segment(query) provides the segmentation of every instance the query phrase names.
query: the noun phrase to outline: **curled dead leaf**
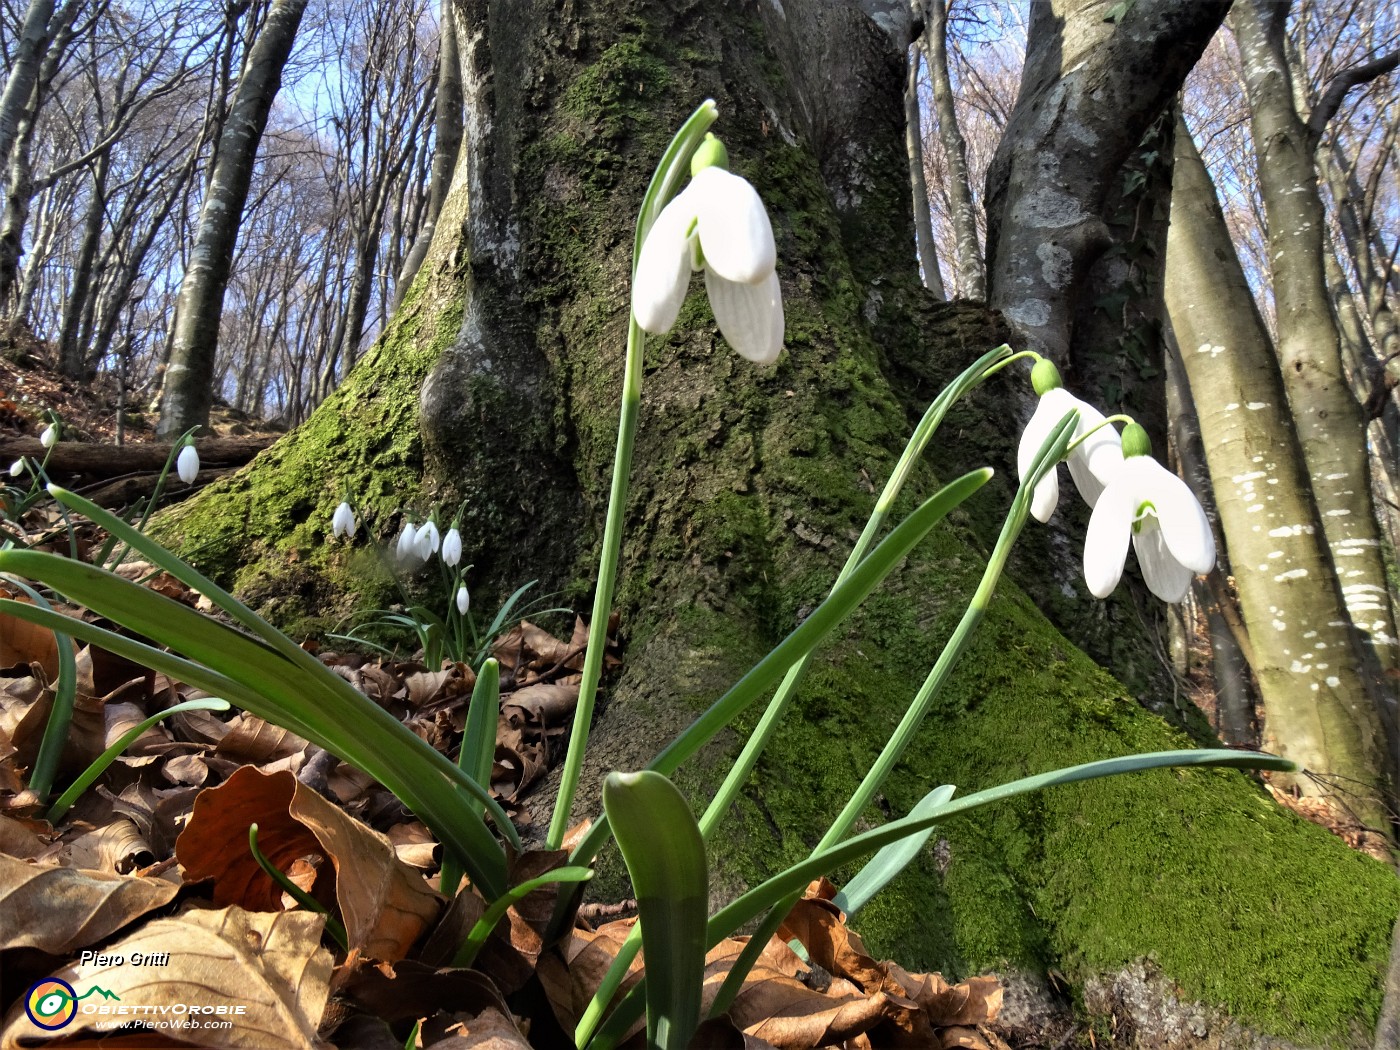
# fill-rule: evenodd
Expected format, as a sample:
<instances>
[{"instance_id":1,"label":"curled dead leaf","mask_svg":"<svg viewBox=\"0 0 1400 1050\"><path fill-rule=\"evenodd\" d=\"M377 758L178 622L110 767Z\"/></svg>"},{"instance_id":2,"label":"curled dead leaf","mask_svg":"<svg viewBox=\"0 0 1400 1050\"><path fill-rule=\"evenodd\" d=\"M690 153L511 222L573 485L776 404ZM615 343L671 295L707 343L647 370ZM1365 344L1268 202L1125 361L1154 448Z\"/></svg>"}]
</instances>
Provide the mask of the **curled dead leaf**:
<instances>
[{"instance_id":1,"label":"curled dead leaf","mask_svg":"<svg viewBox=\"0 0 1400 1050\"><path fill-rule=\"evenodd\" d=\"M439 900L416 870L399 861L389 840L353 818L285 772L265 774L250 765L237 771L225 784L198 794L189 824L176 842L176 852L188 880L213 879L213 901L266 911L282 910L281 889L259 868L248 847L248 826L259 824L259 848L272 863L286 872L303 857L322 857L331 861L316 873L311 892L325 903L337 903L351 948L372 957L391 961L400 959L440 912Z\"/></svg>"}]
</instances>

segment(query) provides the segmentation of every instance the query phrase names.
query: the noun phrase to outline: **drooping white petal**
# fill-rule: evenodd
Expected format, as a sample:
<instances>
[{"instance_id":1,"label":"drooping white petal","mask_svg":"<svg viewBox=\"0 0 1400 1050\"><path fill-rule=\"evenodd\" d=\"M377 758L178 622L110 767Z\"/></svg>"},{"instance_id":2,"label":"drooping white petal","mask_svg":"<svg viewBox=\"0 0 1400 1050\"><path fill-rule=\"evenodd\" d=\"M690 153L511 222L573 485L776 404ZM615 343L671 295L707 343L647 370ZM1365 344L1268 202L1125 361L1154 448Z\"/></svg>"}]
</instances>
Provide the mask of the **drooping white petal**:
<instances>
[{"instance_id":1,"label":"drooping white petal","mask_svg":"<svg viewBox=\"0 0 1400 1050\"><path fill-rule=\"evenodd\" d=\"M1150 591L1158 598L1169 603L1177 603L1185 598L1194 575L1190 569L1183 566L1173 555L1166 542L1163 529L1154 515L1149 512L1133 535L1133 546L1145 581Z\"/></svg>"},{"instance_id":2,"label":"drooping white petal","mask_svg":"<svg viewBox=\"0 0 1400 1050\"><path fill-rule=\"evenodd\" d=\"M450 567L454 567L460 562L462 554L462 542L459 530L453 526L442 540L441 555L443 563Z\"/></svg>"},{"instance_id":3,"label":"drooping white petal","mask_svg":"<svg viewBox=\"0 0 1400 1050\"><path fill-rule=\"evenodd\" d=\"M1086 584L1093 595L1101 599L1112 593L1121 578L1132 533L1132 520L1138 504L1130 484L1110 484L1100 497L1092 511L1085 538L1084 571Z\"/></svg>"},{"instance_id":4,"label":"drooping white petal","mask_svg":"<svg viewBox=\"0 0 1400 1050\"><path fill-rule=\"evenodd\" d=\"M695 215L688 188L667 204L648 233L638 257L632 292L633 315L642 329L653 334L665 334L673 326L687 293L691 274L691 251L688 234Z\"/></svg>"},{"instance_id":5,"label":"drooping white petal","mask_svg":"<svg viewBox=\"0 0 1400 1050\"><path fill-rule=\"evenodd\" d=\"M456 606L460 615L466 616L469 606L469 594L468 589L464 583L458 588L455 596Z\"/></svg>"},{"instance_id":6,"label":"drooping white petal","mask_svg":"<svg viewBox=\"0 0 1400 1050\"><path fill-rule=\"evenodd\" d=\"M353 511L348 502L342 501L334 512L332 521L333 537L344 535L348 540L353 538L357 525Z\"/></svg>"},{"instance_id":7,"label":"drooping white petal","mask_svg":"<svg viewBox=\"0 0 1400 1050\"><path fill-rule=\"evenodd\" d=\"M414 543L419 559L426 561L434 553L438 551L440 544L440 535L434 521L430 520L418 529L415 538Z\"/></svg>"},{"instance_id":8,"label":"drooping white petal","mask_svg":"<svg viewBox=\"0 0 1400 1050\"><path fill-rule=\"evenodd\" d=\"M177 458L177 474L184 483L191 484L196 480L199 470L200 464L197 451L193 445L186 444L180 452Z\"/></svg>"},{"instance_id":9,"label":"drooping white petal","mask_svg":"<svg viewBox=\"0 0 1400 1050\"><path fill-rule=\"evenodd\" d=\"M1036 409L1021 435L1017 456L1018 476L1022 482L1028 477L1039 450L1054 428L1068 412L1079 407L1079 401L1061 387L1049 391L1039 399ZM1033 495L1031 510L1033 517L1042 522L1048 522L1057 505L1059 492L1056 468L1052 468L1037 486Z\"/></svg>"},{"instance_id":10,"label":"drooping white petal","mask_svg":"<svg viewBox=\"0 0 1400 1050\"><path fill-rule=\"evenodd\" d=\"M411 557L416 556L416 542L417 528L410 519L405 522L396 546L396 557L401 561L406 561Z\"/></svg>"},{"instance_id":11,"label":"drooping white petal","mask_svg":"<svg viewBox=\"0 0 1400 1050\"><path fill-rule=\"evenodd\" d=\"M705 273L706 288L711 306L722 333L734 349L746 358L760 364L769 364L776 360L782 348L784 329L784 317L779 283L775 272L771 272L763 284L753 285L726 280L707 265Z\"/></svg>"},{"instance_id":12,"label":"drooping white petal","mask_svg":"<svg viewBox=\"0 0 1400 1050\"><path fill-rule=\"evenodd\" d=\"M41 446L46 449L52 448L58 439L58 432L54 425L50 425L45 428L40 437Z\"/></svg>"},{"instance_id":13,"label":"drooping white petal","mask_svg":"<svg viewBox=\"0 0 1400 1050\"><path fill-rule=\"evenodd\" d=\"M1106 424L1106 417L1095 407L1077 398L1071 398L1080 412L1080 419L1076 429L1075 439L1089 435L1070 455L1067 462L1071 476L1082 498L1092 508L1122 460L1121 439L1116 429Z\"/></svg>"},{"instance_id":14,"label":"drooping white petal","mask_svg":"<svg viewBox=\"0 0 1400 1050\"><path fill-rule=\"evenodd\" d=\"M756 284L766 281L776 265L776 249L770 221L757 191L744 179L717 167L709 167L696 174L686 191L696 218L696 231L707 268L727 280L747 284Z\"/></svg>"}]
</instances>

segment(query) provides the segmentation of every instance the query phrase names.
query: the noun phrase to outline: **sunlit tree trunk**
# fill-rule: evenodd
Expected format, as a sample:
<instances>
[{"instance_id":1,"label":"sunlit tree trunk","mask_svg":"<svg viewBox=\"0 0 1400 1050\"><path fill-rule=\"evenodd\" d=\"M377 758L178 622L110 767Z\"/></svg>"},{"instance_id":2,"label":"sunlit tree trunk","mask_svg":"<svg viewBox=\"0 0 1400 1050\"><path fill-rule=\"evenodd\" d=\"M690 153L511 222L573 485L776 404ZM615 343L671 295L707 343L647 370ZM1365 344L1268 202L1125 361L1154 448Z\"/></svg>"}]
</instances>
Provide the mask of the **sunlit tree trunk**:
<instances>
[{"instance_id":1,"label":"sunlit tree trunk","mask_svg":"<svg viewBox=\"0 0 1400 1050\"><path fill-rule=\"evenodd\" d=\"M1326 218L1319 193L1314 156L1317 136L1295 109L1289 68L1282 48L1288 5L1238 0L1229 19L1242 55L1269 240L1275 308L1278 321L1277 359L1324 534L1339 575L1350 620L1368 635L1380 667L1391 670L1397 666L1397 644L1371 491L1364 422L1343 370L1339 335L1326 283L1324 264ZM1376 682L1394 698L1394 684Z\"/></svg>"},{"instance_id":2,"label":"sunlit tree trunk","mask_svg":"<svg viewBox=\"0 0 1400 1050\"><path fill-rule=\"evenodd\" d=\"M158 434L172 437L192 427L206 424L212 399L215 356L223 300L259 143L306 5L306 0L276 0L251 50L219 139L196 239L189 258L176 309L170 358L165 373Z\"/></svg>"},{"instance_id":3,"label":"sunlit tree trunk","mask_svg":"<svg viewBox=\"0 0 1400 1050\"><path fill-rule=\"evenodd\" d=\"M1235 253L1212 185L1183 121L1177 125L1175 170L1167 258L1167 305L1197 409L1217 505L1250 642L1263 705L1265 746L1291 757L1325 780L1297 778L1293 785L1304 794L1321 794L1353 811L1375 829L1389 830L1384 808L1390 768L1380 714L1358 668L1357 648L1308 484L1307 469L1298 448L1271 345Z\"/></svg>"},{"instance_id":4,"label":"sunlit tree trunk","mask_svg":"<svg viewBox=\"0 0 1400 1050\"><path fill-rule=\"evenodd\" d=\"M914 221L918 258L925 286L940 299L947 299L942 279L936 242L934 238L928 195L928 189L924 174L923 138L919 96L920 49L916 46L911 49L904 97L906 132L906 140L914 214Z\"/></svg>"}]
</instances>

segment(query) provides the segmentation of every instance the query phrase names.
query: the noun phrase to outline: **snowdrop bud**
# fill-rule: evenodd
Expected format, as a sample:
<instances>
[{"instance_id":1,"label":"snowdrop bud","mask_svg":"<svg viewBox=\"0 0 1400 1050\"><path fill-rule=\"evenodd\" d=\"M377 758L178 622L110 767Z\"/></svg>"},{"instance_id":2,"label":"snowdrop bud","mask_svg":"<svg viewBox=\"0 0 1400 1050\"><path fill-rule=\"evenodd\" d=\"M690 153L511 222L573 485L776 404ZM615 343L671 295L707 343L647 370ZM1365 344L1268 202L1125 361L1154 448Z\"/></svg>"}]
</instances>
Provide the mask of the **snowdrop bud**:
<instances>
[{"instance_id":1,"label":"snowdrop bud","mask_svg":"<svg viewBox=\"0 0 1400 1050\"><path fill-rule=\"evenodd\" d=\"M396 553L397 560L407 561L416 555L416 540L417 529L410 519L404 525L397 542Z\"/></svg>"},{"instance_id":2,"label":"snowdrop bud","mask_svg":"<svg viewBox=\"0 0 1400 1050\"><path fill-rule=\"evenodd\" d=\"M59 435L56 425L50 425L45 428L40 437L41 446L47 449L52 448L58 440Z\"/></svg>"},{"instance_id":3,"label":"snowdrop bud","mask_svg":"<svg viewBox=\"0 0 1400 1050\"><path fill-rule=\"evenodd\" d=\"M23 457L14 461L9 468L9 475L12 477L18 477L23 472L24 466Z\"/></svg>"},{"instance_id":4,"label":"snowdrop bud","mask_svg":"<svg viewBox=\"0 0 1400 1050\"><path fill-rule=\"evenodd\" d=\"M459 614L465 616L469 607L469 594L468 589L464 583L458 587L455 598L456 604Z\"/></svg>"},{"instance_id":5,"label":"snowdrop bud","mask_svg":"<svg viewBox=\"0 0 1400 1050\"><path fill-rule=\"evenodd\" d=\"M1051 360L1042 357L1034 365L1031 372L1031 380L1034 391L1038 396L1042 396L1050 390L1063 387L1063 383L1057 368Z\"/></svg>"},{"instance_id":6,"label":"snowdrop bud","mask_svg":"<svg viewBox=\"0 0 1400 1050\"><path fill-rule=\"evenodd\" d=\"M348 540L353 538L357 525L353 511L348 502L342 501L337 507L333 515L332 524L334 538L344 535Z\"/></svg>"},{"instance_id":7,"label":"snowdrop bud","mask_svg":"<svg viewBox=\"0 0 1400 1050\"><path fill-rule=\"evenodd\" d=\"M727 171L729 167L729 160L727 150L721 141L712 133L707 132L705 138L692 156L690 168L692 177L707 167L717 167Z\"/></svg>"},{"instance_id":8,"label":"snowdrop bud","mask_svg":"<svg viewBox=\"0 0 1400 1050\"><path fill-rule=\"evenodd\" d=\"M200 464L198 454L193 444L186 444L180 452L177 461L177 473L181 480L187 484L192 484L198 475Z\"/></svg>"},{"instance_id":9,"label":"snowdrop bud","mask_svg":"<svg viewBox=\"0 0 1400 1050\"><path fill-rule=\"evenodd\" d=\"M443 539L441 547L441 556L443 563L449 567L454 567L460 562L462 555L462 542L459 530L455 527L451 527Z\"/></svg>"}]
</instances>

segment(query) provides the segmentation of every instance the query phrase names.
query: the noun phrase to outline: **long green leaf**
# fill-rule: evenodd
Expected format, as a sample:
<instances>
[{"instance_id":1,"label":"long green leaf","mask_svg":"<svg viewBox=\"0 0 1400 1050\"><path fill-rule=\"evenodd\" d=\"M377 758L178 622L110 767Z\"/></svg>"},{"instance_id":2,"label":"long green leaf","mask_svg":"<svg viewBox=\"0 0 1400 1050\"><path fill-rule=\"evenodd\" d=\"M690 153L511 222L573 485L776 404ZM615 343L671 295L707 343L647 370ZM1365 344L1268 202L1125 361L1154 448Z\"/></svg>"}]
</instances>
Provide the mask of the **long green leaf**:
<instances>
[{"instance_id":1,"label":"long green leaf","mask_svg":"<svg viewBox=\"0 0 1400 1050\"><path fill-rule=\"evenodd\" d=\"M458 762L459 767L476 782L485 785L489 784L495 749L497 724L499 712L499 662L493 658L486 660L477 676L470 701ZM452 857L445 856L440 871L440 892L450 898L455 896L460 882L461 868Z\"/></svg>"},{"instance_id":2,"label":"long green leaf","mask_svg":"<svg viewBox=\"0 0 1400 1050\"><path fill-rule=\"evenodd\" d=\"M683 796L667 778L651 770L627 774L613 772L605 778L602 794L604 809L612 825L636 894L646 968L648 1046L660 1050L685 1050L699 1023L706 950L708 891L708 871L704 843L694 817Z\"/></svg>"},{"instance_id":3,"label":"long green leaf","mask_svg":"<svg viewBox=\"0 0 1400 1050\"><path fill-rule=\"evenodd\" d=\"M833 903L849 916L855 915L875 895L915 859L935 829L931 827L880 849L848 883L833 897ZM908 816L915 819L924 817L936 812L952 798L957 789L952 785L943 785L930 792L913 807Z\"/></svg>"},{"instance_id":4,"label":"long green leaf","mask_svg":"<svg viewBox=\"0 0 1400 1050\"><path fill-rule=\"evenodd\" d=\"M490 904L470 932L453 959L452 966L460 969L470 968L477 954L495 927L505 916L509 908L537 890L552 884L563 884L583 882L591 879L594 873L592 869L581 867L560 867L512 887Z\"/></svg>"},{"instance_id":5,"label":"long green leaf","mask_svg":"<svg viewBox=\"0 0 1400 1050\"><path fill-rule=\"evenodd\" d=\"M987 467L952 481L903 520L831 594L793 631L649 763L647 769L670 775L779 680L789 666L814 648L867 597L882 580L942 518L988 481L993 472ZM605 817L596 821L571 855L574 862L590 862L607 840L610 827Z\"/></svg>"},{"instance_id":6,"label":"long green leaf","mask_svg":"<svg viewBox=\"0 0 1400 1050\"><path fill-rule=\"evenodd\" d=\"M47 800L52 791L62 753L69 738L76 696L76 662L71 637L57 630L54 635L58 658L58 675L54 687L54 694L45 728L29 778L29 787L40 800ZM14 584L23 590L38 607L52 609L44 597L20 580L12 580Z\"/></svg>"},{"instance_id":7,"label":"long green leaf","mask_svg":"<svg viewBox=\"0 0 1400 1050\"><path fill-rule=\"evenodd\" d=\"M31 551L0 551L0 569L40 580L90 609L189 656L193 661L249 686L239 697L223 693L269 721L287 727L372 774L421 816L459 857L487 897L492 897L505 890L505 858L500 846L474 810L461 804L456 790L463 789L483 803L502 829L518 843L514 828L489 793L389 714L317 662L313 672L283 658L282 649L246 636L191 609L108 572L55 556ZM40 622L31 607L10 603L14 615ZM72 620L63 617L64 628L81 637ZM249 704L249 689L259 698Z\"/></svg>"},{"instance_id":8,"label":"long green leaf","mask_svg":"<svg viewBox=\"0 0 1400 1050\"><path fill-rule=\"evenodd\" d=\"M918 817L908 817L850 839L830 849L819 852L754 887L710 918L706 944L713 946L818 877L909 836L916 835L959 814L969 812L998 801L1047 787L1158 768L1206 766L1296 772L1296 764L1279 756L1222 749L1205 750L1156 752L1097 761L1035 775L972 794ZM635 988L621 1002L605 1022L591 1046L610 1048L641 1015L642 1001Z\"/></svg>"}]
</instances>

